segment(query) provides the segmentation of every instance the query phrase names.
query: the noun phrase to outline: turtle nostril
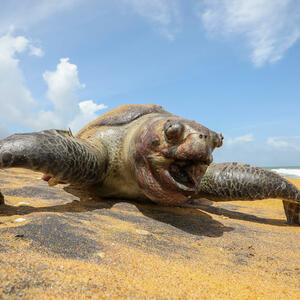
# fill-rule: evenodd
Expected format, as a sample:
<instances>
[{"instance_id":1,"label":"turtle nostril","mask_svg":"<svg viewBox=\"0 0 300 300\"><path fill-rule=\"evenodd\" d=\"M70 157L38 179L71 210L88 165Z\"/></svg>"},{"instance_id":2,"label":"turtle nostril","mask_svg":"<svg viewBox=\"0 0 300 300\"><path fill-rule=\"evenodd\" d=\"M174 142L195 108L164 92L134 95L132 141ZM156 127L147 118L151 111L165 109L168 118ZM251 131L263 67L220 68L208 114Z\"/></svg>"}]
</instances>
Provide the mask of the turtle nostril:
<instances>
[{"instance_id":1,"label":"turtle nostril","mask_svg":"<svg viewBox=\"0 0 300 300\"><path fill-rule=\"evenodd\" d=\"M202 139L203 138L207 139L208 137L208 135L199 134L199 138Z\"/></svg>"}]
</instances>

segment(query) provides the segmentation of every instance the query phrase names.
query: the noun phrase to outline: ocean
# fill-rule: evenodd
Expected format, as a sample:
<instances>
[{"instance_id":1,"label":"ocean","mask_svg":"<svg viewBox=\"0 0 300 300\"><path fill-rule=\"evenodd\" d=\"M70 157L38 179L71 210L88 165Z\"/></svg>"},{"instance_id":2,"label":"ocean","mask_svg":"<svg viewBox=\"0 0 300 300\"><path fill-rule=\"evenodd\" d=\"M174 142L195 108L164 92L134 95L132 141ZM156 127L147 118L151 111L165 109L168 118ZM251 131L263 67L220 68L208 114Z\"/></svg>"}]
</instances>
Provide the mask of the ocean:
<instances>
[{"instance_id":1,"label":"ocean","mask_svg":"<svg viewBox=\"0 0 300 300\"><path fill-rule=\"evenodd\" d=\"M284 177L292 178L296 178L300 179L300 166L286 167L283 166L279 167L266 167L264 168L275 172L279 174Z\"/></svg>"}]
</instances>

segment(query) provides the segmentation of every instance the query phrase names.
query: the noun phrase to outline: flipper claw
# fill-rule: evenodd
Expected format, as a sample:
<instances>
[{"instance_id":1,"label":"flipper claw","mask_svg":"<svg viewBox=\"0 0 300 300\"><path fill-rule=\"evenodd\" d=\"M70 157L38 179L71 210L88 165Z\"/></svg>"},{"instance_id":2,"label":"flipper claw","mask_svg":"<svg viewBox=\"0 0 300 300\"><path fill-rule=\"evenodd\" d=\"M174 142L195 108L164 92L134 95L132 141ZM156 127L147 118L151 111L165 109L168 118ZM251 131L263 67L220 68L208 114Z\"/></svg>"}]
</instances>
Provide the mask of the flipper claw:
<instances>
[{"instance_id":1,"label":"flipper claw","mask_svg":"<svg viewBox=\"0 0 300 300\"><path fill-rule=\"evenodd\" d=\"M291 225L300 225L300 204L290 202L286 201L283 200L283 204L287 220L287 223Z\"/></svg>"},{"instance_id":2,"label":"flipper claw","mask_svg":"<svg viewBox=\"0 0 300 300\"><path fill-rule=\"evenodd\" d=\"M4 197L2 193L1 192L0 190L0 204L4 204Z\"/></svg>"}]
</instances>

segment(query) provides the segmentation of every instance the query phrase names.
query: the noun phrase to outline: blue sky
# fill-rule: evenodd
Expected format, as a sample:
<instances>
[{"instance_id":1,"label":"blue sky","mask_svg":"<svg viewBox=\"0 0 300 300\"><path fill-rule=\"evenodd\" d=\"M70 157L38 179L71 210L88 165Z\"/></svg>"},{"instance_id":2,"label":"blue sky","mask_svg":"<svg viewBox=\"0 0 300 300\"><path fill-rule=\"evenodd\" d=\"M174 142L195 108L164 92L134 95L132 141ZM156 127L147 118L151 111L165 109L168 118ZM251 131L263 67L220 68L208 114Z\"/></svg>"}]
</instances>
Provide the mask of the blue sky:
<instances>
[{"instance_id":1,"label":"blue sky","mask_svg":"<svg viewBox=\"0 0 300 300\"><path fill-rule=\"evenodd\" d=\"M16 132L34 131L51 128L71 128L75 132L91 120L108 110L127 103L156 103L175 114L197 121L225 136L224 146L215 151L215 161L239 161L261 166L300 165L300 42L300 2L296 0L163 0L25 0L21 2L16 0L1 0L0 25L0 138Z\"/></svg>"}]
</instances>

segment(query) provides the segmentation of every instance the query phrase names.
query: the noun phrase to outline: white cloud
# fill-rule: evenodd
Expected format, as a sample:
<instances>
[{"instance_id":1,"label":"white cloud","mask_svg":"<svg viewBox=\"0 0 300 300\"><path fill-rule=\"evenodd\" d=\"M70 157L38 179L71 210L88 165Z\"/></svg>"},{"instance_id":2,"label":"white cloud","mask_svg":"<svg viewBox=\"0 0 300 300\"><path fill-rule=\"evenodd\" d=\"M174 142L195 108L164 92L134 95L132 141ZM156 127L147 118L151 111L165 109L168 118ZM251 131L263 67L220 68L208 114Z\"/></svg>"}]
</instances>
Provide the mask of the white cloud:
<instances>
[{"instance_id":1,"label":"white cloud","mask_svg":"<svg viewBox=\"0 0 300 300\"><path fill-rule=\"evenodd\" d=\"M268 145L269 145L275 148L280 149L286 150L287 149L296 151L300 151L300 136L296 136L292 137L269 137L267 140Z\"/></svg>"},{"instance_id":2,"label":"white cloud","mask_svg":"<svg viewBox=\"0 0 300 300\"><path fill-rule=\"evenodd\" d=\"M30 45L30 53L29 51L30 55L41 57L45 54L44 53L42 49L32 45Z\"/></svg>"},{"instance_id":3,"label":"white cloud","mask_svg":"<svg viewBox=\"0 0 300 300\"><path fill-rule=\"evenodd\" d=\"M27 119L23 117L25 116L31 117L31 108L35 103L35 101L31 94L30 90L26 87L23 73L19 66L19 61L16 57L17 54L28 51L29 47L31 44L29 40L22 36L17 36L15 37L8 34L1 37L0 38L0 105L1 103L0 118L3 119L18 120L19 123L25 124Z\"/></svg>"},{"instance_id":4,"label":"white cloud","mask_svg":"<svg viewBox=\"0 0 300 300\"><path fill-rule=\"evenodd\" d=\"M79 107L81 113L76 116L75 119L70 122L69 127L75 132L81 129L82 127L98 117L99 116L95 113L101 110L107 108L107 106L103 104L98 105L91 100L87 100L79 103Z\"/></svg>"},{"instance_id":5,"label":"white cloud","mask_svg":"<svg viewBox=\"0 0 300 300\"><path fill-rule=\"evenodd\" d=\"M223 34L226 36L242 36L246 41L252 52L251 59L255 66L259 67L266 63L274 63L282 58L286 50L292 46L300 38L300 2L292 0L204 0L199 7L198 13L207 31L213 35Z\"/></svg>"},{"instance_id":6,"label":"white cloud","mask_svg":"<svg viewBox=\"0 0 300 300\"><path fill-rule=\"evenodd\" d=\"M269 139L268 137L267 143L272 146L276 148L279 148L288 147L288 142L286 141L284 141L275 137L270 137Z\"/></svg>"},{"instance_id":7,"label":"white cloud","mask_svg":"<svg viewBox=\"0 0 300 300\"><path fill-rule=\"evenodd\" d=\"M176 35L179 31L180 25L180 20L179 5L178 0L121 0L126 4L130 6L134 11L134 12L142 17L146 18L149 22L155 25L162 34L170 40L174 40Z\"/></svg>"},{"instance_id":8,"label":"white cloud","mask_svg":"<svg viewBox=\"0 0 300 300\"><path fill-rule=\"evenodd\" d=\"M13 0L1 0L0 25L0 33L5 33L13 27L16 29L26 29L31 26L49 17L55 13L65 10L70 9L75 5L83 0L29 0L25 1Z\"/></svg>"},{"instance_id":9,"label":"white cloud","mask_svg":"<svg viewBox=\"0 0 300 300\"><path fill-rule=\"evenodd\" d=\"M48 88L46 94L53 106L53 109L48 111L36 111L38 101L34 98L26 85L24 75L20 67L17 57L18 53L31 53L32 49L36 51L35 55L40 56L42 50L36 47L25 36L12 36L10 33L0 37L0 104L1 108L0 113L0 119L11 125L17 125L33 130L37 130L53 128L65 129L69 126L75 131L97 117L96 112L107 107L102 104L96 104L91 100L80 102L77 95L78 89L85 88L84 84L80 83L78 76L78 70L76 65L70 63L68 58L62 58L54 71L48 71L44 72L43 77L47 84ZM0 123L0 135L7 135L7 132Z\"/></svg>"},{"instance_id":10,"label":"white cloud","mask_svg":"<svg viewBox=\"0 0 300 300\"><path fill-rule=\"evenodd\" d=\"M96 112L107 107L103 104L97 104L92 101L94 100L88 100L80 102L77 95L78 90L85 87L85 84L80 83L78 75L78 69L76 65L69 62L69 58L62 58L57 66L55 71L48 71L44 72L43 77L47 84L48 85L47 96L52 102L54 107L54 111L40 111L35 128L39 128L41 124L48 127L64 128L69 127L75 132L82 128L85 125L97 117Z\"/></svg>"},{"instance_id":11,"label":"white cloud","mask_svg":"<svg viewBox=\"0 0 300 300\"><path fill-rule=\"evenodd\" d=\"M238 143L248 143L254 141L253 134L251 133L247 134L242 136L239 136L234 138L230 138L226 139L225 137L224 143L228 145L232 145Z\"/></svg>"},{"instance_id":12,"label":"white cloud","mask_svg":"<svg viewBox=\"0 0 300 300\"><path fill-rule=\"evenodd\" d=\"M79 103L79 106L83 114L87 115L91 115L100 110L107 108L107 106L103 104L98 105L96 104L91 100L87 100Z\"/></svg>"},{"instance_id":13,"label":"white cloud","mask_svg":"<svg viewBox=\"0 0 300 300\"><path fill-rule=\"evenodd\" d=\"M69 58L62 58L55 71L47 71L42 75L48 86L47 96L52 102L54 106L54 110L63 121L69 123L79 112L77 90L85 86L79 82L77 66L69 62Z\"/></svg>"}]
</instances>

